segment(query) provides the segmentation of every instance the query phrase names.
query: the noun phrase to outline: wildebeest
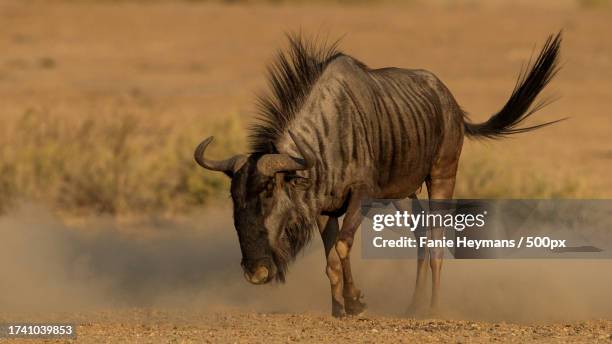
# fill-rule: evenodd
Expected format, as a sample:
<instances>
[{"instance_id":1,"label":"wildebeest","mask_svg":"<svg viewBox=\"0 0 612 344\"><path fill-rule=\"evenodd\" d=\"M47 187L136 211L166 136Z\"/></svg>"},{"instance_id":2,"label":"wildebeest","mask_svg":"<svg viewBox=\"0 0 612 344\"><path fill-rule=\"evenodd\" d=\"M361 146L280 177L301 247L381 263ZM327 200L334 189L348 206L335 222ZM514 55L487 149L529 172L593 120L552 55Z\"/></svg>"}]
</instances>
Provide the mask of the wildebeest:
<instances>
[{"instance_id":1,"label":"wildebeest","mask_svg":"<svg viewBox=\"0 0 612 344\"><path fill-rule=\"evenodd\" d=\"M355 232L362 219L361 206L364 199L402 199L415 196L416 191L425 182L430 200L452 198L458 164L464 137L494 139L539 128L554 122L519 128L523 121L546 104L534 101L558 70L557 60L561 39L560 33L548 38L539 56L518 80L516 87L504 107L485 122L478 124L471 123L446 86L431 72L420 69L385 68L371 69L358 60L337 50L337 44L327 45L305 40L299 35L289 35L289 49L279 52L269 71L270 93L259 98L259 120L250 128L251 152L220 161L205 159L205 152L213 137L206 138L195 150L196 162L206 169L223 172L231 178L231 195L233 202L233 215L242 254L242 266L246 279L253 284L263 284L273 280L284 281L288 265L310 239L313 232L318 229L323 239L327 262L326 272L331 284L333 316L360 314L365 309L360 290L355 287L349 258ZM437 307L443 252L439 249L420 249L412 308L421 307L428 268L432 269L432 294L430 306ZM429 234L434 239L441 237L441 229L432 229ZM343 215L341 229L337 220Z\"/></svg>"}]
</instances>

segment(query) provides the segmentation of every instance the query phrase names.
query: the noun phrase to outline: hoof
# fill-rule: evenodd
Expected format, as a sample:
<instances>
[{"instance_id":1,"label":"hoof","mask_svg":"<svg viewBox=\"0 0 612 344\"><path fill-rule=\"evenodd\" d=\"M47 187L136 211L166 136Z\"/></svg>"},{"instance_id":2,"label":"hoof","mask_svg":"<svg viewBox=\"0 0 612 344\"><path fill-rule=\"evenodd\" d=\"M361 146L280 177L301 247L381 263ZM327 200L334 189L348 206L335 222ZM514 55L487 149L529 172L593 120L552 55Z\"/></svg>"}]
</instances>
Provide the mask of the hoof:
<instances>
[{"instance_id":1,"label":"hoof","mask_svg":"<svg viewBox=\"0 0 612 344\"><path fill-rule=\"evenodd\" d=\"M336 318L341 318L346 317L346 314L344 310L344 306L341 303L333 301L332 304L332 316Z\"/></svg>"},{"instance_id":2,"label":"hoof","mask_svg":"<svg viewBox=\"0 0 612 344\"><path fill-rule=\"evenodd\" d=\"M345 298L345 310L347 315L354 316L359 316L364 314L367 308L366 304L360 301L359 298L351 299L347 298L346 300Z\"/></svg>"},{"instance_id":3,"label":"hoof","mask_svg":"<svg viewBox=\"0 0 612 344\"><path fill-rule=\"evenodd\" d=\"M332 317L337 318L345 318L347 316L345 312L343 311L332 311Z\"/></svg>"},{"instance_id":4,"label":"hoof","mask_svg":"<svg viewBox=\"0 0 612 344\"><path fill-rule=\"evenodd\" d=\"M422 318L428 315L428 309L426 306L418 304L412 303L407 309L405 313L406 317L418 318Z\"/></svg>"}]
</instances>

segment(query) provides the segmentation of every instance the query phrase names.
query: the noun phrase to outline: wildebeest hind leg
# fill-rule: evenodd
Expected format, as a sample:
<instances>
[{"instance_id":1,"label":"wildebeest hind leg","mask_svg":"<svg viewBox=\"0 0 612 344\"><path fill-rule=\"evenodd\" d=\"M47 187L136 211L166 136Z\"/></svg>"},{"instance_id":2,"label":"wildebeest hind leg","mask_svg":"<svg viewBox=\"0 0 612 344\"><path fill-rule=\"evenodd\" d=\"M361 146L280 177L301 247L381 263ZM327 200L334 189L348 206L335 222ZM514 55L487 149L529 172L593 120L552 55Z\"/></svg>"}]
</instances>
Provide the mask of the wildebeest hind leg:
<instances>
[{"instance_id":1,"label":"wildebeest hind leg","mask_svg":"<svg viewBox=\"0 0 612 344\"><path fill-rule=\"evenodd\" d=\"M430 248L430 265L432 272L432 285L431 306L432 312L436 312L439 305L439 301L440 279L444 252L444 248L438 247ZM430 201L439 200L447 200L452 198L455 182L455 174L451 176L443 176L434 177L433 175L427 184ZM431 233L430 238L434 240L441 240L443 237L443 229L439 227L431 229ZM430 211L436 211L438 206L435 202L430 202Z\"/></svg>"},{"instance_id":2,"label":"wildebeest hind leg","mask_svg":"<svg viewBox=\"0 0 612 344\"><path fill-rule=\"evenodd\" d=\"M415 288L413 294L411 303L407 310L407 314L412 316L420 314L426 310L426 304L425 300L426 294L427 277L428 273L429 249L425 247L418 246L417 265L415 283ZM418 202L417 194L411 194L408 199L398 200L393 202L396 209L400 211L406 211L410 213L417 214L421 212L422 208ZM417 228L414 234L417 241L422 236L427 236L424 228Z\"/></svg>"},{"instance_id":3,"label":"wildebeest hind leg","mask_svg":"<svg viewBox=\"0 0 612 344\"><path fill-rule=\"evenodd\" d=\"M341 317L345 315L343 300L343 272L339 256L334 247L339 231L338 219L335 217L321 216L319 220L319 225L326 255L326 274L330 280L332 301L332 315L335 317Z\"/></svg>"},{"instance_id":4,"label":"wildebeest hind leg","mask_svg":"<svg viewBox=\"0 0 612 344\"><path fill-rule=\"evenodd\" d=\"M336 250L341 262L343 273L343 293L345 310L348 315L358 315L364 312L366 307L365 303L361 302L362 295L360 290L355 287L351 271L350 260L350 252L353 242L355 233L362 220L361 205L363 194L357 191L352 193L349 203L336 244Z\"/></svg>"}]
</instances>

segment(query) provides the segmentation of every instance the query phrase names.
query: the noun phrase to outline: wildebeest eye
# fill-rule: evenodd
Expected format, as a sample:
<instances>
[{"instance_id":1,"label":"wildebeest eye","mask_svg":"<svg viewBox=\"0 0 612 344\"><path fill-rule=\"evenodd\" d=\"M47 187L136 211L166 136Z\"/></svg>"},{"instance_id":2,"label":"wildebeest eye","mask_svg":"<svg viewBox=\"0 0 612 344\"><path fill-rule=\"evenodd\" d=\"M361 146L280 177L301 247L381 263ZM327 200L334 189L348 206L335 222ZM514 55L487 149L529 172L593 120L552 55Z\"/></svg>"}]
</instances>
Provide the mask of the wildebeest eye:
<instances>
[{"instance_id":1,"label":"wildebeest eye","mask_svg":"<svg viewBox=\"0 0 612 344\"><path fill-rule=\"evenodd\" d=\"M298 189L302 189L303 190L308 188L311 184L310 179L303 177L295 175L287 176L287 180L290 185Z\"/></svg>"},{"instance_id":2,"label":"wildebeest eye","mask_svg":"<svg viewBox=\"0 0 612 344\"><path fill-rule=\"evenodd\" d=\"M273 194L274 186L274 182L270 181L272 182L268 182L265 187L264 194L265 197L271 197Z\"/></svg>"}]
</instances>

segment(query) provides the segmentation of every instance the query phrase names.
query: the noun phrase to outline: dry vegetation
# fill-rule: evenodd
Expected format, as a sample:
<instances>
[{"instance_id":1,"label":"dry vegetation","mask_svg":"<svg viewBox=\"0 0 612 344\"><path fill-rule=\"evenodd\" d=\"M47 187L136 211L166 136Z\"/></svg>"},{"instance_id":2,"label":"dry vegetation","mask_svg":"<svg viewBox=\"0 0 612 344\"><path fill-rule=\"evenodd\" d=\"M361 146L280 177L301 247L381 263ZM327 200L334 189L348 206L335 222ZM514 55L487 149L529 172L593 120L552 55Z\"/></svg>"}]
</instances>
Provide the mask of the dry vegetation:
<instances>
[{"instance_id":1,"label":"dry vegetation","mask_svg":"<svg viewBox=\"0 0 612 344\"><path fill-rule=\"evenodd\" d=\"M63 117L41 110L29 110L8 126L8 133L2 137L0 185L5 186L4 205L15 199L39 201L56 208L74 213L94 212L115 214L139 212L184 211L193 206L205 204L212 198L227 193L225 179L220 175L212 175L202 179L202 171L193 162L193 143L198 134L210 130L223 133L237 133L234 140L219 140L216 145L223 154L230 154L244 147L237 120L231 119L206 126L172 125L144 119L146 115L135 115L118 111L111 116L76 118Z\"/></svg>"},{"instance_id":2,"label":"dry vegetation","mask_svg":"<svg viewBox=\"0 0 612 344\"><path fill-rule=\"evenodd\" d=\"M165 124L143 119L146 114L138 115L118 112L111 116L70 119L41 110L28 110L19 118L7 126L8 130L1 140L0 185L3 191L0 200L2 206L10 205L14 200L34 200L71 213L107 213L112 214L164 212L183 212L228 194L228 182L222 174L209 174L204 177L201 169L193 163L192 153L194 145L200 134L209 131L226 134L214 143L219 156L246 150L245 138L246 134L237 117L232 115L225 120L213 122L208 126ZM576 178L545 175L518 174L503 170L498 158L484 151L482 156L470 155L464 158L457 187L457 197L488 198L520 197L529 198L580 197L585 190Z\"/></svg>"},{"instance_id":3,"label":"dry vegetation","mask_svg":"<svg viewBox=\"0 0 612 344\"><path fill-rule=\"evenodd\" d=\"M572 114L572 120L542 131L499 143L467 143L462 157L456 195L463 198L505 197L544 198L604 197L611 194L611 184L596 177L609 166L609 121L605 115L611 101L602 97L612 81L609 45L590 35L611 18L607 9L579 3L570 9L553 5L552 14L525 20L523 35L493 36L475 28L455 31L452 23L460 14L476 20L475 26L487 25L495 13L476 16L473 5L456 7L457 15L443 6L437 9L441 22L436 31L422 30L421 13L433 15L431 7L407 6L392 14L387 7L351 7L348 12L335 5L325 8L319 26L339 19L328 31L306 20L323 7L224 6L190 2L175 4L163 1L147 5L130 2L88 2L89 8L75 2L59 2L49 8L43 1L27 9L16 2L3 2L0 9L4 24L0 32L0 47L5 53L0 59L0 96L2 100L0 138L0 209L20 201L36 201L68 213L173 213L187 211L210 201L227 197L227 181L222 175L204 172L192 162L193 147L204 137L213 134L217 137L211 153L218 157L246 150L246 129L253 111L254 93L264 87L264 66L282 42L282 30L301 24L305 32L349 32L342 47L374 66L391 65L425 67L438 73L456 95L461 104L481 120L500 107L511 90L514 78L535 44L555 30L566 27L566 43L563 47L565 69L552 86L553 91L562 90L563 99L541 113L541 121ZM517 24L509 21L501 23L514 33ZM491 55L474 53L485 44ZM524 15L527 9L518 9L516 17ZM221 14L228 20L217 20Z\"/></svg>"}]
</instances>

